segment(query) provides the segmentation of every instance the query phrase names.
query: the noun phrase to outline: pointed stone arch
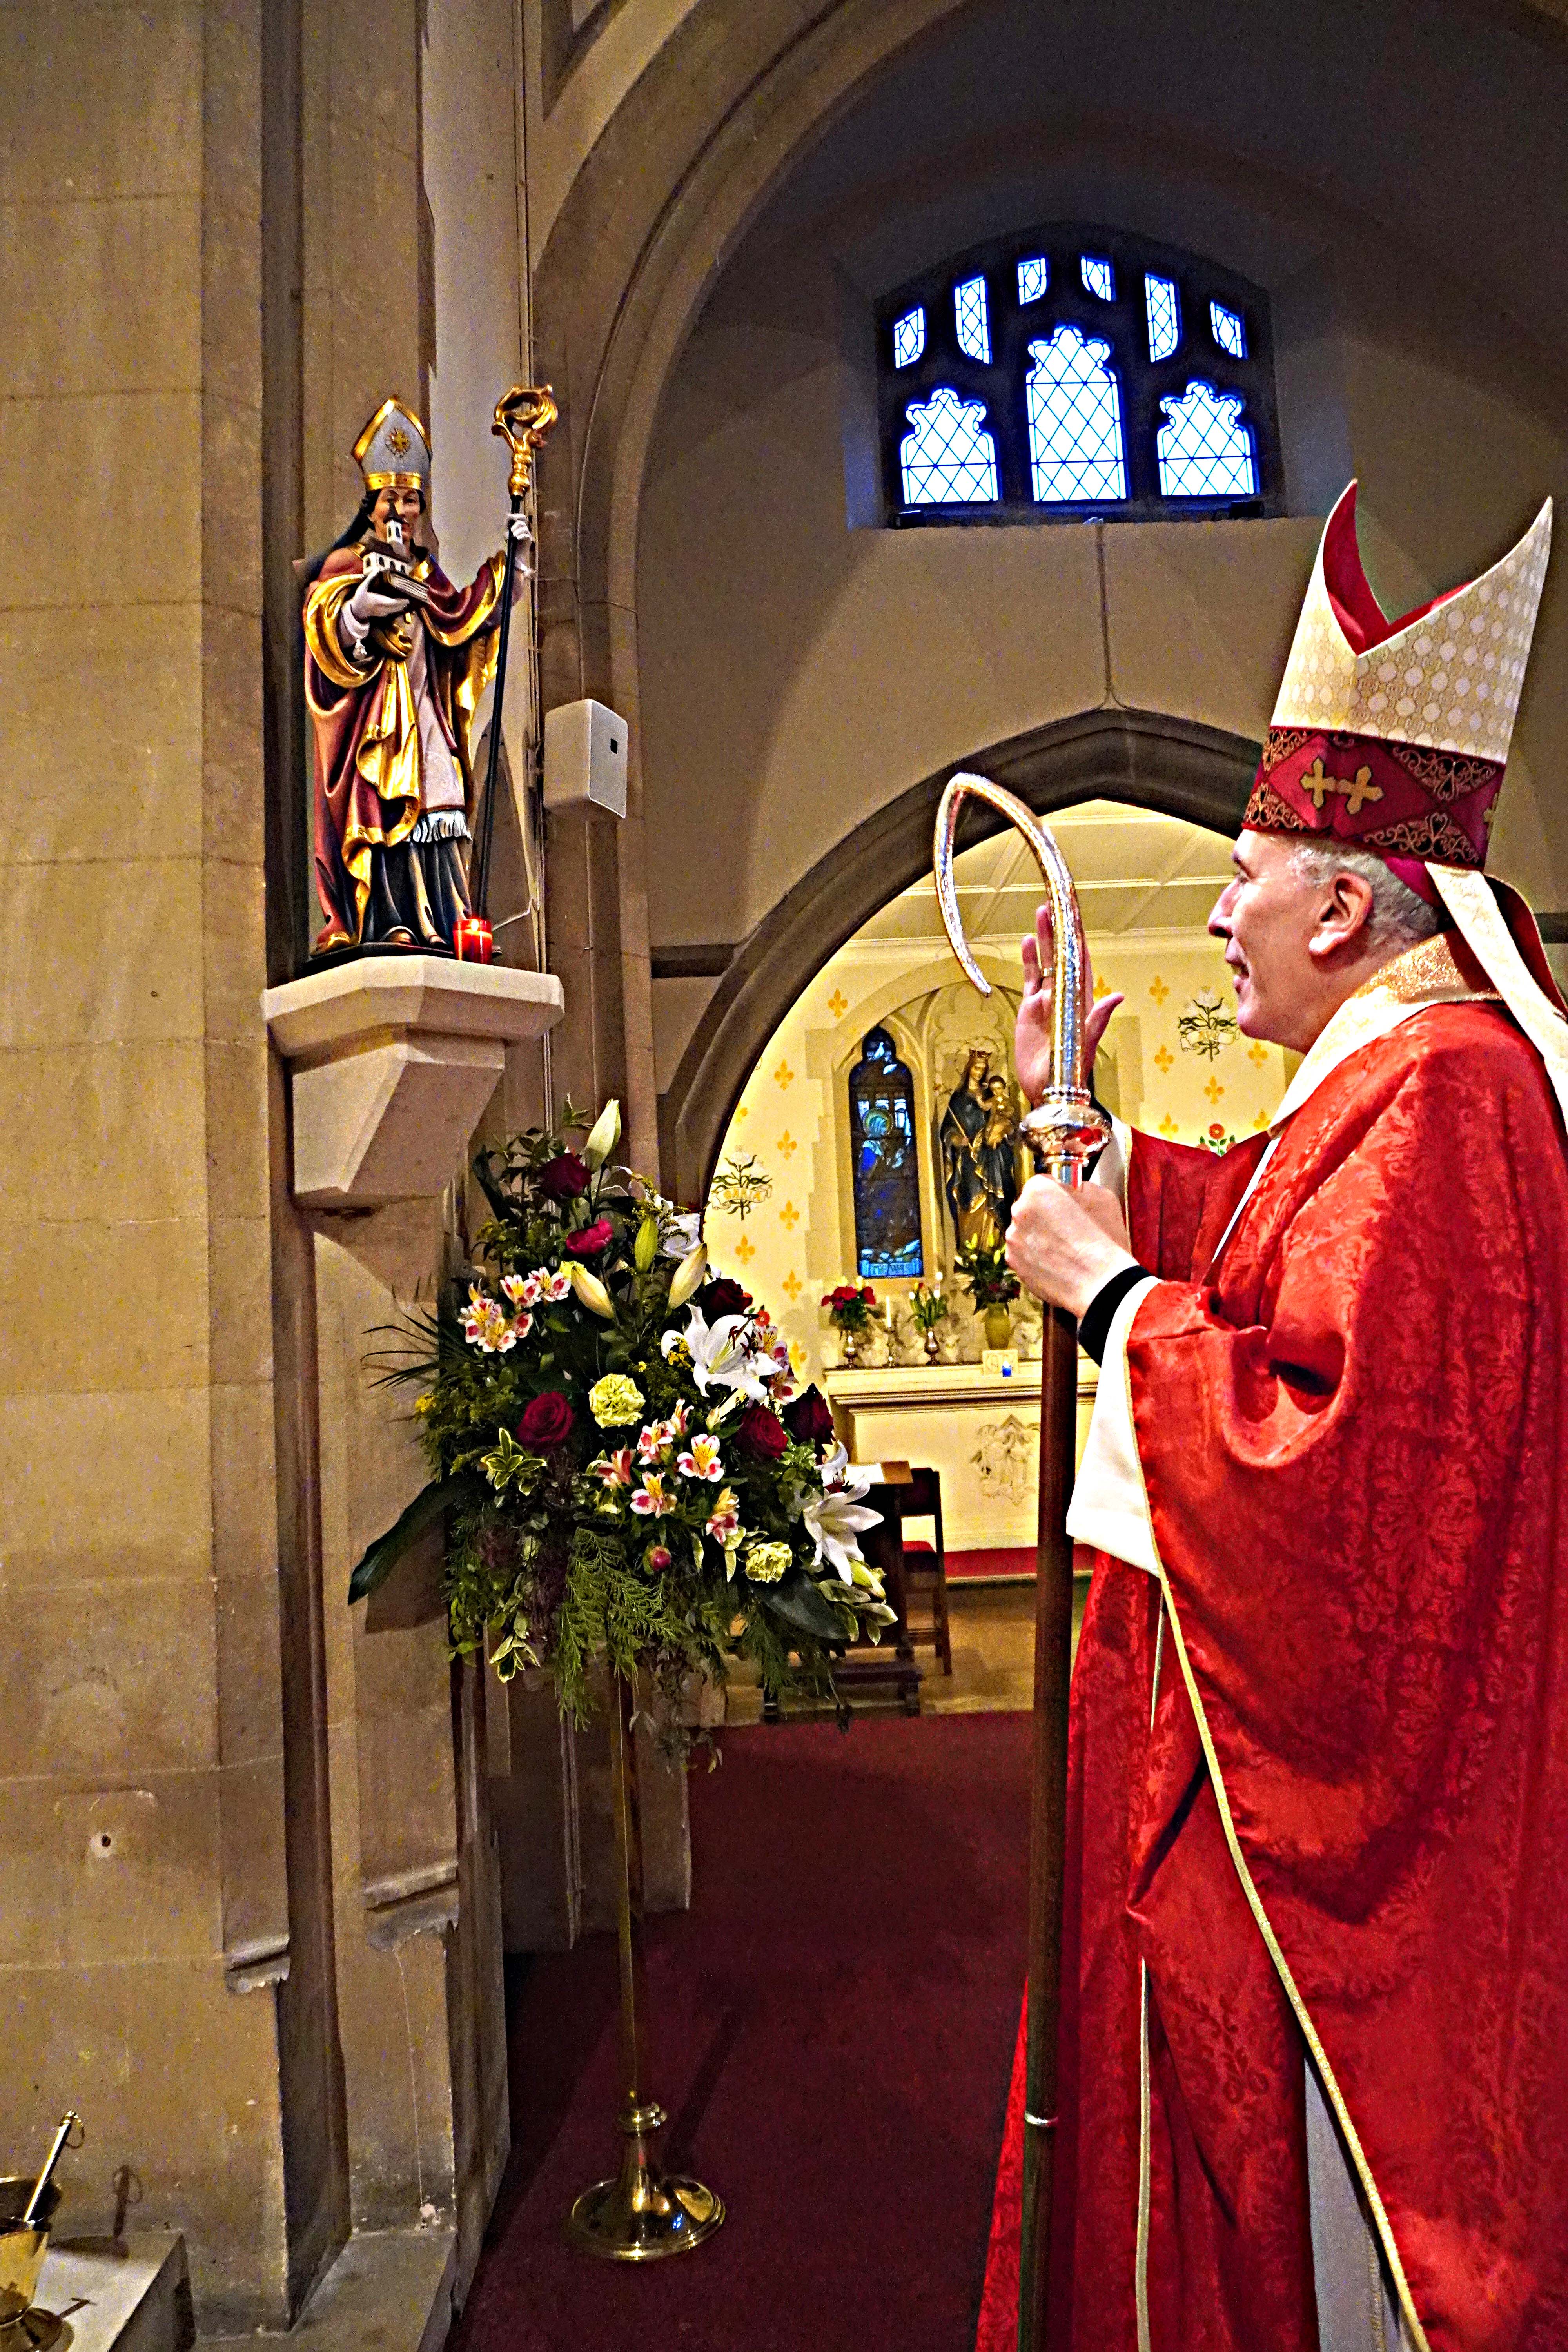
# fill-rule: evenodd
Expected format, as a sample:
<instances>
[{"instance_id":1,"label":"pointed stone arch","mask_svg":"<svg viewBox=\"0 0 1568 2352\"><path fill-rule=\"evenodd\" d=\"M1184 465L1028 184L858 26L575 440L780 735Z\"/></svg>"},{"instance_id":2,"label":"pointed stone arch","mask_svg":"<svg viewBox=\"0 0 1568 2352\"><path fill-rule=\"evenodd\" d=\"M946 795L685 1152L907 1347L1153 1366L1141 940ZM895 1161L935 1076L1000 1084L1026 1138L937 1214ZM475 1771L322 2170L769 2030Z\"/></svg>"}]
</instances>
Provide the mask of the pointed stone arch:
<instances>
[{"instance_id":1,"label":"pointed stone arch","mask_svg":"<svg viewBox=\"0 0 1568 2352\"><path fill-rule=\"evenodd\" d=\"M1115 708L1088 711L984 748L921 781L853 830L811 868L736 950L660 1103L661 1161L666 1187L682 1201L702 1198L727 1124L754 1063L791 1003L833 953L891 898L930 869L935 809L948 777L959 768L973 768L1004 784L1042 815L1088 799L1106 799L1168 814L1229 835L1238 830L1260 751L1256 740L1163 714ZM959 834L963 847L1002 829L994 814L973 803Z\"/></svg>"}]
</instances>

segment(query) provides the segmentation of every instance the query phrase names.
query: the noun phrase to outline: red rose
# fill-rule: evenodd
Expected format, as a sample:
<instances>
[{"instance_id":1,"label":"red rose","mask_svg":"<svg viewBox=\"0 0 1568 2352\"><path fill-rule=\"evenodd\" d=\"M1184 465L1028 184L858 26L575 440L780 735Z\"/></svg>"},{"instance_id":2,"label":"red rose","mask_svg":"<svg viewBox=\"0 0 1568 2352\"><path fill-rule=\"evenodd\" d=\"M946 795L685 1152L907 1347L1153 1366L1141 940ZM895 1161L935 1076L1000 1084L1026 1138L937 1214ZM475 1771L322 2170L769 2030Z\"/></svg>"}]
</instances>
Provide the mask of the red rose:
<instances>
[{"instance_id":1,"label":"red rose","mask_svg":"<svg viewBox=\"0 0 1568 2352\"><path fill-rule=\"evenodd\" d=\"M752 1305L752 1297L737 1280L721 1276L710 1282L703 1286L702 1301L711 1319L717 1319L724 1316L744 1313Z\"/></svg>"},{"instance_id":2,"label":"red rose","mask_svg":"<svg viewBox=\"0 0 1568 2352\"><path fill-rule=\"evenodd\" d=\"M536 1451L545 1450L563 1444L574 1428L575 1416L567 1398L558 1391L547 1391L537 1396L525 1407L516 1431L517 1441L525 1447Z\"/></svg>"},{"instance_id":3,"label":"red rose","mask_svg":"<svg viewBox=\"0 0 1568 2352\"><path fill-rule=\"evenodd\" d=\"M821 1303L834 1310L839 1310L858 1303L862 1294L855 1285L839 1285L829 1294L824 1297Z\"/></svg>"},{"instance_id":4,"label":"red rose","mask_svg":"<svg viewBox=\"0 0 1568 2352\"><path fill-rule=\"evenodd\" d=\"M672 1555L667 1547L656 1544L648 1547L644 1553L644 1564L652 1572L661 1574L668 1569L672 1562Z\"/></svg>"},{"instance_id":5,"label":"red rose","mask_svg":"<svg viewBox=\"0 0 1568 2352\"><path fill-rule=\"evenodd\" d=\"M868 1305L874 1305L876 1301L874 1289L869 1285L862 1286L858 1294L860 1299Z\"/></svg>"},{"instance_id":6,"label":"red rose","mask_svg":"<svg viewBox=\"0 0 1568 2352\"><path fill-rule=\"evenodd\" d=\"M586 1193L590 1181L590 1172L582 1159L574 1152L560 1155L543 1164L536 1172L534 1181L544 1196L550 1200L565 1202Z\"/></svg>"},{"instance_id":7,"label":"red rose","mask_svg":"<svg viewBox=\"0 0 1568 2352\"><path fill-rule=\"evenodd\" d=\"M589 1225L567 1235L563 1244L567 1252L579 1258L585 1258L601 1254L614 1240L614 1226L608 1219L600 1218Z\"/></svg>"},{"instance_id":8,"label":"red rose","mask_svg":"<svg viewBox=\"0 0 1568 2352\"><path fill-rule=\"evenodd\" d=\"M833 1437L834 1426L831 1410L814 1383L783 1409L783 1420L791 1435L799 1443L815 1445Z\"/></svg>"},{"instance_id":9,"label":"red rose","mask_svg":"<svg viewBox=\"0 0 1568 2352\"><path fill-rule=\"evenodd\" d=\"M761 1463L773 1463L781 1458L789 1442L787 1432L776 1415L766 1406L752 1403L744 1410L736 1427L735 1441L740 1452L750 1459Z\"/></svg>"}]
</instances>

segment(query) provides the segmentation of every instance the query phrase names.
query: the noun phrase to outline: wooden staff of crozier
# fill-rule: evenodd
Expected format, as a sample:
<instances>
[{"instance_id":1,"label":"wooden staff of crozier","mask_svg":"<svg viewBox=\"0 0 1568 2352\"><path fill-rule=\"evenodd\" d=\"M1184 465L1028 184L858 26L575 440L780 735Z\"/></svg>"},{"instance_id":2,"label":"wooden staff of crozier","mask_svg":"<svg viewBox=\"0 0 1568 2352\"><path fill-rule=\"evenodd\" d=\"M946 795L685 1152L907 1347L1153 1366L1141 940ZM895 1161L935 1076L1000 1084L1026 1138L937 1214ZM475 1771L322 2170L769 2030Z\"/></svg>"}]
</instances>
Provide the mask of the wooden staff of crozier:
<instances>
[{"instance_id":1,"label":"wooden staff of crozier","mask_svg":"<svg viewBox=\"0 0 1568 2352\"><path fill-rule=\"evenodd\" d=\"M1077 1325L1064 1310L1051 1307L1044 1316L1034 1696L1034 1742L1029 1882L1027 2051L1018 2352L1048 2352L1047 2315L1057 2081L1057 2035L1060 1972L1072 1594L1071 1547L1065 1525L1073 1484L1077 1408ZM1053 836L1019 799L978 774L959 773L949 781L938 809L933 872L949 942L970 980L984 996L992 992L965 940L952 868L959 814L965 799L977 799L1005 817L1026 839L1040 868L1054 929L1053 1079L1040 1105L1025 1116L1023 1129L1047 1172L1067 1186L1078 1188L1110 1133L1110 1122L1092 1100L1086 1083L1084 1034L1088 961L1076 890Z\"/></svg>"},{"instance_id":2,"label":"wooden staff of crozier","mask_svg":"<svg viewBox=\"0 0 1568 2352\"><path fill-rule=\"evenodd\" d=\"M531 476L534 453L557 420L559 412L551 387L513 387L496 404L492 433L507 441L511 452L509 520L496 670L489 728L488 761L471 897L475 913L485 916L508 660L519 540L511 527L523 510Z\"/></svg>"}]
</instances>

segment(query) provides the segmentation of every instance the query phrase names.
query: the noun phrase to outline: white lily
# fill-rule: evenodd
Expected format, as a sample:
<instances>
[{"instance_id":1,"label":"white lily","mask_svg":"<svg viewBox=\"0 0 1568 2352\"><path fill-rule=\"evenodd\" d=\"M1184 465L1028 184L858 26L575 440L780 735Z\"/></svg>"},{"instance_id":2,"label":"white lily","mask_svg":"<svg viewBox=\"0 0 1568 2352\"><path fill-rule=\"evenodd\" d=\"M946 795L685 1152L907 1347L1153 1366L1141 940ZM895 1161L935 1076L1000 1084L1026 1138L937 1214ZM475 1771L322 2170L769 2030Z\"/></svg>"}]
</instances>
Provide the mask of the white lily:
<instances>
[{"instance_id":1,"label":"white lily","mask_svg":"<svg viewBox=\"0 0 1568 2352\"><path fill-rule=\"evenodd\" d=\"M618 1100L612 1097L601 1112L591 1131L584 1147L582 1155L584 1164L592 1171L600 1167L618 1142L621 1132L621 1117Z\"/></svg>"},{"instance_id":2,"label":"white lily","mask_svg":"<svg viewBox=\"0 0 1568 2352\"><path fill-rule=\"evenodd\" d=\"M668 1359L677 1345L685 1344L690 1357L694 1379L700 1393L706 1396L711 1384L763 1403L767 1401L766 1382L777 1370L769 1358L759 1359L743 1339L749 1318L742 1315L721 1316L710 1326L698 1306L691 1307L685 1333L665 1332L661 1345Z\"/></svg>"},{"instance_id":3,"label":"white lily","mask_svg":"<svg viewBox=\"0 0 1568 2352\"><path fill-rule=\"evenodd\" d=\"M807 1503L801 1517L816 1545L816 1565L828 1564L846 1585L855 1585L854 1565L865 1566L857 1538L859 1532L881 1522L882 1514L866 1507L861 1500L872 1482L870 1469L848 1464L847 1450L838 1444L822 1462L823 1495Z\"/></svg>"},{"instance_id":4,"label":"white lily","mask_svg":"<svg viewBox=\"0 0 1568 2352\"><path fill-rule=\"evenodd\" d=\"M660 1255L678 1258L687 1258L696 1248L701 1239L701 1212L679 1212L657 1194L653 1202L661 1219Z\"/></svg>"},{"instance_id":5,"label":"white lily","mask_svg":"<svg viewBox=\"0 0 1568 2352\"><path fill-rule=\"evenodd\" d=\"M667 1304L668 1311L676 1312L689 1300L701 1285L707 1270L708 1255L706 1246L700 1242L689 1255L680 1262L671 1281Z\"/></svg>"}]
</instances>

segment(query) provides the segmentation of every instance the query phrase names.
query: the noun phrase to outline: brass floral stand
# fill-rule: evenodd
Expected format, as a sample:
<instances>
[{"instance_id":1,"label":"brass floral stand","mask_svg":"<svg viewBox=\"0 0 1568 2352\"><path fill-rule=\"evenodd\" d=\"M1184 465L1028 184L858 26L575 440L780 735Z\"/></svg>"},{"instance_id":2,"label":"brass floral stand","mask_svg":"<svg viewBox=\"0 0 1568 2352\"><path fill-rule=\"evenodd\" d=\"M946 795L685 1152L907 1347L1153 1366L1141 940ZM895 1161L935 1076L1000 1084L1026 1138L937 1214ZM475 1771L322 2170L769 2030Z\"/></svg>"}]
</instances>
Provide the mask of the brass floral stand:
<instances>
[{"instance_id":1,"label":"brass floral stand","mask_svg":"<svg viewBox=\"0 0 1568 2352\"><path fill-rule=\"evenodd\" d=\"M619 2173L585 2190L573 2205L565 2232L569 2243L601 2258L632 2262L651 2261L697 2246L719 2228L726 2216L723 2201L696 2180L665 2175L653 2150L653 2137L668 2119L664 2110L649 2096L647 2013L647 1999L642 1929L643 1881L634 1731L636 1691L630 1679L616 1675L609 1719L618 1857L617 1906L621 1990L621 2080L625 2096L619 2119L624 2146Z\"/></svg>"}]
</instances>

